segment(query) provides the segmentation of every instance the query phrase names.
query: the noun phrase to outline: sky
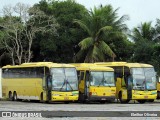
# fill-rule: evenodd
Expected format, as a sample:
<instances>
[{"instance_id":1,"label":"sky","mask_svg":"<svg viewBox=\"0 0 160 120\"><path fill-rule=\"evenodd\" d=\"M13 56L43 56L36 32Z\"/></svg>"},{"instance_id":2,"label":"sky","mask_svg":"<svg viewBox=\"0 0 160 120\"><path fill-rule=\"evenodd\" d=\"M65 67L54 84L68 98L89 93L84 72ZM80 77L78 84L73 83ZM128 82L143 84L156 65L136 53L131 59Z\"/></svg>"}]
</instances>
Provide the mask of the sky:
<instances>
[{"instance_id":1,"label":"sky","mask_svg":"<svg viewBox=\"0 0 160 120\"><path fill-rule=\"evenodd\" d=\"M102 4L103 6L109 4L113 6L114 10L118 8L120 9L117 12L119 16L126 15L128 15L130 19L129 20L125 22L131 30L134 27L136 27L142 23L144 22L148 22L152 21L152 25L154 26L156 22L157 17L158 18L160 19L160 0L76 0L77 2L83 5L88 9L90 9L94 7L94 6L98 6ZM14 5L19 2L31 5L31 6L36 3L39 3L40 0L1 0L0 3L1 1L0 7L0 11L2 10L3 6L8 5Z\"/></svg>"}]
</instances>

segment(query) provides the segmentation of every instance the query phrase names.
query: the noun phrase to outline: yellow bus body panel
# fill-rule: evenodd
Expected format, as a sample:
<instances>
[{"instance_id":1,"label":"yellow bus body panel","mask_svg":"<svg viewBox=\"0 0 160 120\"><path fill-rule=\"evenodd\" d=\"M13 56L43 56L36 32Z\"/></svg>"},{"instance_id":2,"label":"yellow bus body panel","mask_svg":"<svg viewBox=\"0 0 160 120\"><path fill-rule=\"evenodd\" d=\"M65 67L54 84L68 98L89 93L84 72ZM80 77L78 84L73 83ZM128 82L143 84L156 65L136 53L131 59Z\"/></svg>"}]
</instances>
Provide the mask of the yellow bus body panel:
<instances>
[{"instance_id":1,"label":"yellow bus body panel","mask_svg":"<svg viewBox=\"0 0 160 120\"><path fill-rule=\"evenodd\" d=\"M159 91L160 93L160 82L157 82L157 91Z\"/></svg>"},{"instance_id":2,"label":"yellow bus body panel","mask_svg":"<svg viewBox=\"0 0 160 120\"><path fill-rule=\"evenodd\" d=\"M157 97L157 90L147 91L146 91L132 90L132 99L135 100L139 99L137 100L142 99L144 100L145 98L146 100L149 99L156 99Z\"/></svg>"},{"instance_id":3,"label":"yellow bus body panel","mask_svg":"<svg viewBox=\"0 0 160 120\"><path fill-rule=\"evenodd\" d=\"M18 78L14 79L3 79L2 81L3 91L3 95L6 97L8 97L9 90L10 91L13 93L15 90L17 94L17 98L22 99L26 97L27 98L39 100L40 95L43 90L42 89L42 79L38 78L34 78L30 79L25 78L21 79Z\"/></svg>"},{"instance_id":4,"label":"yellow bus body panel","mask_svg":"<svg viewBox=\"0 0 160 120\"><path fill-rule=\"evenodd\" d=\"M78 93L80 92L76 91L68 92L64 92L52 91L52 101L77 101L79 96Z\"/></svg>"},{"instance_id":5,"label":"yellow bus body panel","mask_svg":"<svg viewBox=\"0 0 160 120\"><path fill-rule=\"evenodd\" d=\"M105 87L99 86L101 87L95 86L90 86L90 93L91 91L92 95L99 96L107 96L107 97L111 96L115 97L116 91L116 87L107 87L109 86Z\"/></svg>"}]
</instances>

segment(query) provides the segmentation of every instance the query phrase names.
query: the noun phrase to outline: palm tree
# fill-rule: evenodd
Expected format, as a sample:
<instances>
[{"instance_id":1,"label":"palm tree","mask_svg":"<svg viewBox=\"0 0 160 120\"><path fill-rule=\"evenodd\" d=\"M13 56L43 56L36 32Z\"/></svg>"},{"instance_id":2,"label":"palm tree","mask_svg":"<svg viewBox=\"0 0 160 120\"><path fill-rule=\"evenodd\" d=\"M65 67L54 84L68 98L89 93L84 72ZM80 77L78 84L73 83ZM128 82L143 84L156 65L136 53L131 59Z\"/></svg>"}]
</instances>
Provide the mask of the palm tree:
<instances>
[{"instance_id":1,"label":"palm tree","mask_svg":"<svg viewBox=\"0 0 160 120\"><path fill-rule=\"evenodd\" d=\"M143 22L145 23L141 23L141 25L133 29L133 35L131 35L131 36L134 41L134 42L138 42L142 40L149 41L147 42L151 41L150 42L156 41L157 37L158 39L157 33L155 29L155 27L154 29L151 25L151 22Z\"/></svg>"},{"instance_id":2,"label":"palm tree","mask_svg":"<svg viewBox=\"0 0 160 120\"><path fill-rule=\"evenodd\" d=\"M114 61L114 59L116 56L115 54L108 44L106 44L105 40L108 39L108 35L113 36L113 35L118 37L123 35L122 32L122 31L127 29L126 25L122 23L129 17L127 16L123 16L119 18L118 19L117 12L118 9L114 10L113 9L111 5L105 5L107 6L94 7L94 9L90 11L84 20L74 20L74 23L77 23L81 28L87 32L88 36L89 37L85 38L78 44L80 48L79 52L76 54L75 59L76 60L78 60L85 56L84 61L85 62L90 62L105 61L109 58L113 58L112 60Z\"/></svg>"},{"instance_id":3,"label":"palm tree","mask_svg":"<svg viewBox=\"0 0 160 120\"><path fill-rule=\"evenodd\" d=\"M134 42L135 42L135 46L133 60L137 62L151 63L152 61L152 59L154 51L154 47L157 43L157 42L159 39L159 35L157 31L153 26L152 28L151 22L143 22L145 23L141 23L141 25L137 27L136 26L133 30L133 34L131 36Z\"/></svg>"}]
</instances>

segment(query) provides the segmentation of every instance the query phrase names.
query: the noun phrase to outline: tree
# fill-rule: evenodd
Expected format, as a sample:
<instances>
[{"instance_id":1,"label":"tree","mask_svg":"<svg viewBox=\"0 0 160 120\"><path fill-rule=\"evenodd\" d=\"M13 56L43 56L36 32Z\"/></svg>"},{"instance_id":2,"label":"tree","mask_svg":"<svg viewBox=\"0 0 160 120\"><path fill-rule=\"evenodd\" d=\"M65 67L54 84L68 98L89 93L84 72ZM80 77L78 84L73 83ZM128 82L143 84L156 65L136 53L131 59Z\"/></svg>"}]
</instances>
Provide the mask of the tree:
<instances>
[{"instance_id":1,"label":"tree","mask_svg":"<svg viewBox=\"0 0 160 120\"><path fill-rule=\"evenodd\" d=\"M146 22L144 23L143 23L139 26L138 27L133 29L133 35L131 36L134 42L135 42L135 46L136 46L134 50L133 62L134 61L139 62L150 63L151 61L154 50L153 49L156 42L158 38L157 33L154 27L151 26L151 22Z\"/></svg>"},{"instance_id":2,"label":"tree","mask_svg":"<svg viewBox=\"0 0 160 120\"><path fill-rule=\"evenodd\" d=\"M158 39L155 40L156 42L153 47L154 52L153 53L152 57L151 64L153 64L159 76L160 74L160 61L159 63L160 57L160 19L157 19L157 22L155 26L156 32L156 36L157 34L156 38Z\"/></svg>"},{"instance_id":3,"label":"tree","mask_svg":"<svg viewBox=\"0 0 160 120\"><path fill-rule=\"evenodd\" d=\"M75 54L76 50L76 46L82 38L82 37L86 36L85 32L77 26L78 25L73 24L73 20L76 19L83 19L84 15L88 14L87 11L87 10L84 6L77 3L73 0L59 1L55 1L53 0L49 2L46 2L46 0L42 0L39 4L36 4L38 7L48 15L54 15L54 16L59 24L60 26L57 30L58 34L57 36L53 36L48 33L47 35L38 35L37 36L35 49L39 49L39 53L35 52L39 56L41 56L42 57L37 59L41 60L41 58L45 58L47 61L62 62L68 63L73 62L73 58ZM46 40L46 36L50 39ZM51 55L52 53L52 57Z\"/></svg>"},{"instance_id":4,"label":"tree","mask_svg":"<svg viewBox=\"0 0 160 120\"><path fill-rule=\"evenodd\" d=\"M37 7L33 7L31 8L27 5L21 3L17 3L14 7L7 6L3 8L5 22L4 22L0 24L5 30L6 35L3 40L3 42L2 42L6 49L9 53L12 59L12 64L15 64L16 57L18 60L18 62L16 63L20 64L23 62L30 62L30 61L32 57L32 53L31 49L33 41L37 32L46 33L44 32L51 31L54 35L56 32L56 27L58 27L58 25L56 22L54 17L52 16L48 16ZM14 16L15 13L16 16Z\"/></svg>"},{"instance_id":5,"label":"tree","mask_svg":"<svg viewBox=\"0 0 160 120\"><path fill-rule=\"evenodd\" d=\"M119 18L118 19L117 12L118 9L114 10L113 9L111 5L105 5L107 6L94 7L94 9L90 11L88 16L83 20L74 20L74 23L77 23L82 29L88 33L88 37L85 38L78 44L80 48L80 50L76 55L75 57L76 61L82 58L84 58L84 62L91 62L102 61L106 61L111 58L114 58L112 59L114 62L114 59L116 56L112 49L110 47L105 41L110 40L110 39L115 37L116 38L124 37L125 36L123 33L126 29L127 31L127 27L123 22L128 19L128 16L125 16L125 15Z\"/></svg>"}]
</instances>

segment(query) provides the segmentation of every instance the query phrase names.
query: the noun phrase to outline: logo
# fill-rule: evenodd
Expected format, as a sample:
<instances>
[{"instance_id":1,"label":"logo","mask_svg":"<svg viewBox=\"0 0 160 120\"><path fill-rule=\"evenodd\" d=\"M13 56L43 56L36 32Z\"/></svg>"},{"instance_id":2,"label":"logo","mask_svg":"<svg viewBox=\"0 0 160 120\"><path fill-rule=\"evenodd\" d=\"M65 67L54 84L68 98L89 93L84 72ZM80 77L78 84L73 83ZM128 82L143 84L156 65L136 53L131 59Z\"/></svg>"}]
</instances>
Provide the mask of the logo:
<instances>
[{"instance_id":1,"label":"logo","mask_svg":"<svg viewBox=\"0 0 160 120\"><path fill-rule=\"evenodd\" d=\"M2 117L12 117L11 114L11 112L2 112Z\"/></svg>"}]
</instances>

